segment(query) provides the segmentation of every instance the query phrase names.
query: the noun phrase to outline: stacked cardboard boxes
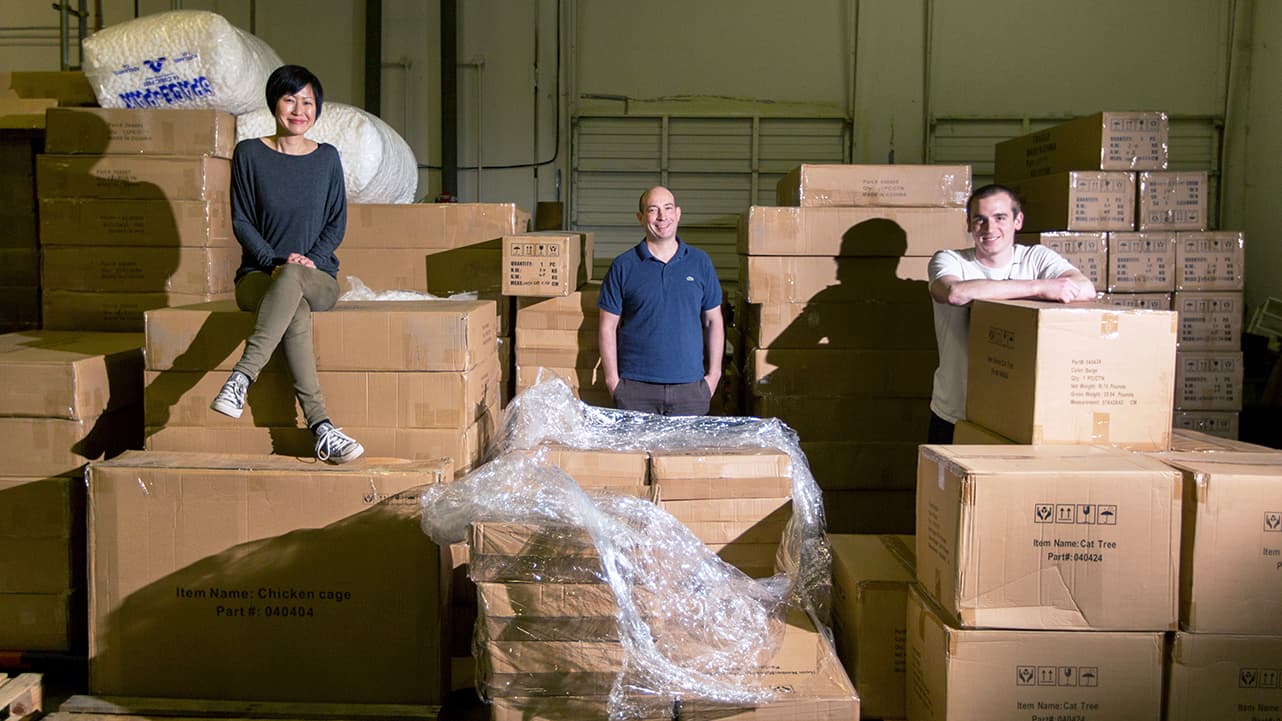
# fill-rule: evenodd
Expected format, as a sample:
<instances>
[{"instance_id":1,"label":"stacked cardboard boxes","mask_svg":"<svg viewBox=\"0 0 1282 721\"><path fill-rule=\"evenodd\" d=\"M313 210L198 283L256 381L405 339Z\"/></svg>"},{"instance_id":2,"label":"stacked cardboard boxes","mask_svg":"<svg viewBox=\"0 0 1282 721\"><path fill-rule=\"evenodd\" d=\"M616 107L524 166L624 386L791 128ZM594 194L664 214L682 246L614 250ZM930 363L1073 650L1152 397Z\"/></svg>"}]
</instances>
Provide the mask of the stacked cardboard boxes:
<instances>
[{"instance_id":1,"label":"stacked cardboard boxes","mask_svg":"<svg viewBox=\"0 0 1282 721\"><path fill-rule=\"evenodd\" d=\"M0 648L29 651L83 652L85 607L83 467L87 462L141 446L142 335L57 331L29 331L0 335L0 430L8 443L0 485Z\"/></svg>"},{"instance_id":2,"label":"stacked cardboard boxes","mask_svg":"<svg viewBox=\"0 0 1282 721\"><path fill-rule=\"evenodd\" d=\"M924 440L929 418L929 399L937 357L926 271L930 257L936 250L966 246L964 205L971 189L969 166L853 165L804 165L783 178L776 189L780 207L753 206L739 221L740 281L744 305L735 312L747 346L744 374L751 415L780 417L797 431L825 497L831 531L906 532L911 524L916 444Z\"/></svg>"},{"instance_id":3,"label":"stacked cardboard boxes","mask_svg":"<svg viewBox=\"0 0 1282 721\"><path fill-rule=\"evenodd\" d=\"M332 420L364 445L367 455L402 458L449 457L461 473L478 463L498 421L500 372L495 337L496 319L491 301L343 301L330 311L312 314L312 336L320 382ZM291 379L280 349L249 389L244 416L233 420L208 408L241 354L255 318L228 301L153 310L147 313L146 429L148 450L202 451L214 448L229 452L312 456L314 440L297 407Z\"/></svg>"},{"instance_id":4,"label":"stacked cardboard boxes","mask_svg":"<svg viewBox=\"0 0 1282 721\"><path fill-rule=\"evenodd\" d=\"M230 227L230 157L235 143L235 121L231 115L214 110L117 110L64 108L49 110L46 155L38 157L38 189L40 201L40 238L43 256L42 305L45 328L142 331L144 310L231 297L241 252Z\"/></svg>"},{"instance_id":5,"label":"stacked cardboard boxes","mask_svg":"<svg viewBox=\"0 0 1282 721\"><path fill-rule=\"evenodd\" d=\"M1176 234L1176 285L1173 306L1180 316L1180 351L1177 358L1177 380L1175 406L1188 417L1210 420L1218 414L1237 414L1243 406L1243 355L1241 349L1241 325L1245 310L1243 298L1244 280L1244 237L1242 233L1229 231L1209 232L1181 232Z\"/></svg>"},{"instance_id":6,"label":"stacked cardboard boxes","mask_svg":"<svg viewBox=\"0 0 1282 721\"><path fill-rule=\"evenodd\" d=\"M598 307L599 285L589 284L564 296L544 298L524 297L517 299L514 348L516 392L520 393L538 382L540 371L553 374L565 380L577 397L588 404L606 407L614 407L600 365L598 337L599 311Z\"/></svg>"}]
</instances>

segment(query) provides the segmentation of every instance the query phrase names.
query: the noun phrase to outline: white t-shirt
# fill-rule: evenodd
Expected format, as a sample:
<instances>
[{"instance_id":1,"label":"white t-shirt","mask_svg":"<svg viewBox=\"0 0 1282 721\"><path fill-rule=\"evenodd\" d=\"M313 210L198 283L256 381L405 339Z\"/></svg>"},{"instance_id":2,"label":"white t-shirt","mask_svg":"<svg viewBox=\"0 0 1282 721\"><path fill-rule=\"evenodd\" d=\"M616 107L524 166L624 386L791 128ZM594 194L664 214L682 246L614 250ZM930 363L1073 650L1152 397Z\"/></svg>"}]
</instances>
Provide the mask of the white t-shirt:
<instances>
[{"instance_id":1,"label":"white t-shirt","mask_svg":"<svg viewBox=\"0 0 1282 721\"><path fill-rule=\"evenodd\" d=\"M934 319L940 365L935 372L931 408L935 414L952 423L965 418L970 306L957 306L934 301ZM999 268L992 268L977 262L973 248L957 250L942 250L935 253L930 261L928 273L930 282L944 276L955 276L963 280L1030 280L1056 278L1076 269L1073 265L1054 251L1044 246L1015 244L1012 264Z\"/></svg>"}]
</instances>

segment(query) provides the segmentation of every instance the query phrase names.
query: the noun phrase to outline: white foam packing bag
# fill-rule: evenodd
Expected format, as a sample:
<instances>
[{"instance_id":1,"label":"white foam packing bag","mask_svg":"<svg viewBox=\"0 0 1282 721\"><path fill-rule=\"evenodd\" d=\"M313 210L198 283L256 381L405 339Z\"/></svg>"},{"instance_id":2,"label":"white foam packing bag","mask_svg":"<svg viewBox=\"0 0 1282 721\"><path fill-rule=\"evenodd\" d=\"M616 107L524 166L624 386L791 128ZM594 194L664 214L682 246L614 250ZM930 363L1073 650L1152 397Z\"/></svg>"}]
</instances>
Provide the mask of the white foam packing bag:
<instances>
[{"instance_id":1,"label":"white foam packing bag","mask_svg":"<svg viewBox=\"0 0 1282 721\"><path fill-rule=\"evenodd\" d=\"M216 13L193 10L179 10L141 17L108 27L86 38L83 45L83 68L102 108L163 108L216 109L239 115L265 106L265 88L268 75L283 63L277 53L261 39L238 28Z\"/></svg>"},{"instance_id":2,"label":"white foam packing bag","mask_svg":"<svg viewBox=\"0 0 1282 721\"><path fill-rule=\"evenodd\" d=\"M354 203L412 203L417 189L417 161L410 147L396 131L376 116L356 107L336 102L323 102L320 116L305 137L334 145L338 150L342 161L348 201ZM274 134L276 127L273 114L265 107L237 117L237 141Z\"/></svg>"}]
</instances>

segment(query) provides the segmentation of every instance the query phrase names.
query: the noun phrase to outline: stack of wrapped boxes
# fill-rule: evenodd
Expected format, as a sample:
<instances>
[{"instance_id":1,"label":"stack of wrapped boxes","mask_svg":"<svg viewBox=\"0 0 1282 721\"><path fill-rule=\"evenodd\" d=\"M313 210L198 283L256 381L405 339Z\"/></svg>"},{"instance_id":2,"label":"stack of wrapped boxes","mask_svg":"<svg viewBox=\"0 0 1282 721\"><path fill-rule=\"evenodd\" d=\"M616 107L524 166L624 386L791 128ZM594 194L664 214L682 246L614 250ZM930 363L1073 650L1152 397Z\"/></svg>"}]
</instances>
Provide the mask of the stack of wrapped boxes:
<instances>
[{"instance_id":1,"label":"stack of wrapped boxes","mask_svg":"<svg viewBox=\"0 0 1282 721\"><path fill-rule=\"evenodd\" d=\"M1243 234L1235 231L1208 231L1210 183L1208 171L1168 171L1168 119L1162 112L1105 112L1086 116L996 145L995 174L997 181L1014 187L1024 199L1025 224L1019 242L1045 244L1060 253L1092 279L1105 302L1128 307L1177 310L1181 322L1179 372L1175 401L1175 424L1236 438L1242 391L1241 321L1243 314Z\"/></svg>"},{"instance_id":2,"label":"stack of wrapped boxes","mask_svg":"<svg viewBox=\"0 0 1282 721\"><path fill-rule=\"evenodd\" d=\"M40 207L40 241L44 257L42 281L43 324L46 328L141 332L144 310L230 298L241 253L230 227L230 158L235 142L235 118L214 110L116 110L67 108L48 111L46 154L38 158L37 179Z\"/></svg>"},{"instance_id":3,"label":"stack of wrapped boxes","mask_svg":"<svg viewBox=\"0 0 1282 721\"><path fill-rule=\"evenodd\" d=\"M85 507L83 469L87 462L141 446L142 340L140 334L55 331L26 331L0 335L0 430L9 443L3 470L0 474L0 617L0 649L83 653L85 606Z\"/></svg>"},{"instance_id":4,"label":"stack of wrapped boxes","mask_svg":"<svg viewBox=\"0 0 1282 721\"><path fill-rule=\"evenodd\" d=\"M971 189L969 166L808 165L799 167L778 183L779 207L752 206L740 222L740 285L745 304L734 314L746 340L744 379L748 387L750 415L780 418L795 429L825 497L829 528L838 532L902 532L911 529L916 445L926 439L933 374L938 364L927 272L930 257L939 249L966 247L965 204Z\"/></svg>"}]
</instances>

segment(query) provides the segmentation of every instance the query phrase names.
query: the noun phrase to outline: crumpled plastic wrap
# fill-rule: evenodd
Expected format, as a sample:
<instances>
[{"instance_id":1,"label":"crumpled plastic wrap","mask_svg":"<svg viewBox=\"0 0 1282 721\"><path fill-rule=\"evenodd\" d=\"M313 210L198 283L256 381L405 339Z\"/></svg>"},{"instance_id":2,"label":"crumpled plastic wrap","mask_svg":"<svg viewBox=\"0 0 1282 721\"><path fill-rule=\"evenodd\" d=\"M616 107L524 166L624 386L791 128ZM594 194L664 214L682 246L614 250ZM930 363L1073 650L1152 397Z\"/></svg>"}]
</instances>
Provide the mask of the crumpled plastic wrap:
<instances>
[{"instance_id":1,"label":"crumpled plastic wrap","mask_svg":"<svg viewBox=\"0 0 1282 721\"><path fill-rule=\"evenodd\" d=\"M106 28L86 38L83 44L83 69L102 108L161 108L216 109L239 115L265 106L264 90L269 74L284 63L274 50L261 39L234 26L217 13L194 10L177 10L133 19Z\"/></svg>"},{"instance_id":2,"label":"crumpled plastic wrap","mask_svg":"<svg viewBox=\"0 0 1282 721\"><path fill-rule=\"evenodd\" d=\"M325 101L315 125L305 134L307 138L336 146L341 158L348 201L354 203L412 203L415 197L418 177L417 161L411 148L397 132L378 117L362 109L342 103ZM274 116L261 99L260 88L260 103L251 111L237 117L237 141L274 134L276 128Z\"/></svg>"},{"instance_id":3,"label":"crumpled plastic wrap","mask_svg":"<svg viewBox=\"0 0 1282 721\"><path fill-rule=\"evenodd\" d=\"M337 299L341 301L409 301L432 300L450 300L473 301L477 300L478 294L474 291L453 294L444 298L425 292L399 289L383 290L375 290L370 288L357 277L350 275L346 277L350 288Z\"/></svg>"},{"instance_id":4,"label":"crumpled plastic wrap","mask_svg":"<svg viewBox=\"0 0 1282 721\"><path fill-rule=\"evenodd\" d=\"M605 584L613 603L577 601L574 608L606 608L616 621L606 634L599 618L575 619L582 634L564 626L517 626L517 633L545 641L558 632L580 637L563 640L579 644L540 677L513 676L497 666L479 668L478 688L497 696L558 695L572 691L538 685L564 682L566 675L602 669L601 654L619 653L618 667L601 691L612 719L658 718L684 701L749 707L770 701L775 695L759 668L773 658L800 608L826 619L832 561L824 533L822 498L794 433L778 420L724 417L665 417L593 407L576 400L563 380L551 377L514 398L487 456L493 459L455 483L431 485L421 497L422 528L439 545L469 540L472 578L478 582L535 581L541 584ZM643 449L776 448L791 455L793 512L777 555L778 575L756 581L716 556L690 530L649 499L605 491L587 492L559 468L541 463L540 447L545 441L580 449ZM479 659L488 652L511 651L521 645L480 622L474 642Z\"/></svg>"}]
</instances>

